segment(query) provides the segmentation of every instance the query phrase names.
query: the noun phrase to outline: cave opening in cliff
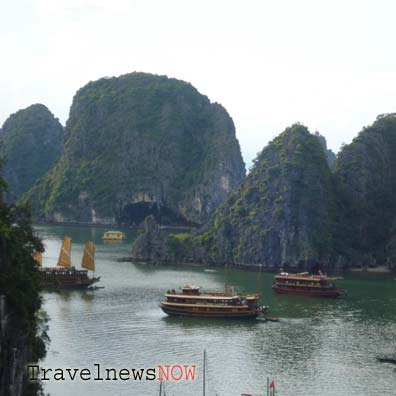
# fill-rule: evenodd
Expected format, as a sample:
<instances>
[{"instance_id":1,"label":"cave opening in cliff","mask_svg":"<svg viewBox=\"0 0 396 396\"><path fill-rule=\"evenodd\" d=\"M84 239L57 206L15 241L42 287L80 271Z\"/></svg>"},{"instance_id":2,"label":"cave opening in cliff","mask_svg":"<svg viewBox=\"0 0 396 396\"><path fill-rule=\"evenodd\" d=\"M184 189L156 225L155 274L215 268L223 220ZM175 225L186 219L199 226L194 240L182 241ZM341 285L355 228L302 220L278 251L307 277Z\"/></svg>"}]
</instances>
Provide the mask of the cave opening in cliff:
<instances>
[{"instance_id":1,"label":"cave opening in cliff","mask_svg":"<svg viewBox=\"0 0 396 396\"><path fill-rule=\"evenodd\" d=\"M193 224L180 214L169 208L156 202L138 202L127 204L121 211L119 222L122 224L137 226L143 223L146 217L150 215L154 216L158 224L162 225L191 226Z\"/></svg>"}]
</instances>

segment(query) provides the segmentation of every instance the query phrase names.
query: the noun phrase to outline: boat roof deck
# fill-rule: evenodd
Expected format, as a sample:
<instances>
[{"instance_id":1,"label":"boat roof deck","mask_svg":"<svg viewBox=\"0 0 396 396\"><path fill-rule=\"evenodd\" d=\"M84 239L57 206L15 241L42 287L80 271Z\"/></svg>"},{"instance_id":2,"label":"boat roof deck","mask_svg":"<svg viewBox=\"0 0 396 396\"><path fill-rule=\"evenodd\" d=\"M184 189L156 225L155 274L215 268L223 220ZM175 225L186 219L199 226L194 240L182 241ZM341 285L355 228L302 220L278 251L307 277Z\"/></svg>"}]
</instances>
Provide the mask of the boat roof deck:
<instances>
[{"instance_id":1,"label":"boat roof deck","mask_svg":"<svg viewBox=\"0 0 396 396\"><path fill-rule=\"evenodd\" d=\"M319 282L324 280L327 281L333 281L337 279L338 278L323 276L313 276L315 275L309 276L303 276L288 274L290 275L275 275L275 279L279 279L296 280L306 281L315 282Z\"/></svg>"},{"instance_id":2,"label":"boat roof deck","mask_svg":"<svg viewBox=\"0 0 396 396\"><path fill-rule=\"evenodd\" d=\"M107 231L103 234L123 234L123 232L115 230L109 230L111 231Z\"/></svg>"},{"instance_id":3,"label":"boat roof deck","mask_svg":"<svg viewBox=\"0 0 396 396\"><path fill-rule=\"evenodd\" d=\"M207 294L193 295L195 294L182 294L166 293L165 296L166 297L186 298L191 299L199 299L204 300L208 299L213 300L225 300L240 299L238 298L249 300L254 299L258 299L260 295L237 295L229 296L223 295L223 296Z\"/></svg>"}]
</instances>

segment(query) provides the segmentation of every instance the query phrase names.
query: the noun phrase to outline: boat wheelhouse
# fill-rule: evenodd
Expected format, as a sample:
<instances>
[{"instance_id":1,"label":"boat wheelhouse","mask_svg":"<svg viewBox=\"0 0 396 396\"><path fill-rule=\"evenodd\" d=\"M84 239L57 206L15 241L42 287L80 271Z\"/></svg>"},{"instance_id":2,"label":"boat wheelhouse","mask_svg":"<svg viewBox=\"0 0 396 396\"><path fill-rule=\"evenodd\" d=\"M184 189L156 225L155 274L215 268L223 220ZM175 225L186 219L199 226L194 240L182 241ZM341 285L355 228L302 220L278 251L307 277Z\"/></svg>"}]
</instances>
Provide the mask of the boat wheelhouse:
<instances>
[{"instance_id":1,"label":"boat wheelhouse","mask_svg":"<svg viewBox=\"0 0 396 396\"><path fill-rule=\"evenodd\" d=\"M294 274L282 273L274 277L275 281L272 287L273 290L278 293L310 296L327 297L338 297L346 294L346 290L337 289L333 282L338 278L326 276L321 273L318 275L310 275L306 272L302 273Z\"/></svg>"},{"instance_id":2,"label":"boat wheelhouse","mask_svg":"<svg viewBox=\"0 0 396 396\"><path fill-rule=\"evenodd\" d=\"M85 288L99 281L101 277L88 277L88 270L95 271L95 262L94 258L95 250L94 245L90 240L85 247L81 265L82 269L77 269L71 265L71 238L65 235L62 245L57 265L56 267L42 267L42 256L41 252L36 252L35 259L39 267L40 280L42 288Z\"/></svg>"},{"instance_id":3,"label":"boat wheelhouse","mask_svg":"<svg viewBox=\"0 0 396 396\"><path fill-rule=\"evenodd\" d=\"M259 294L242 295L238 295L230 288L226 289L225 292L219 292L201 293L199 287L191 285L187 285L182 288L181 294L174 290L168 291L165 295L165 299L161 304L162 310L169 315L181 316L200 317L225 318L255 318L264 310L258 304Z\"/></svg>"}]
</instances>

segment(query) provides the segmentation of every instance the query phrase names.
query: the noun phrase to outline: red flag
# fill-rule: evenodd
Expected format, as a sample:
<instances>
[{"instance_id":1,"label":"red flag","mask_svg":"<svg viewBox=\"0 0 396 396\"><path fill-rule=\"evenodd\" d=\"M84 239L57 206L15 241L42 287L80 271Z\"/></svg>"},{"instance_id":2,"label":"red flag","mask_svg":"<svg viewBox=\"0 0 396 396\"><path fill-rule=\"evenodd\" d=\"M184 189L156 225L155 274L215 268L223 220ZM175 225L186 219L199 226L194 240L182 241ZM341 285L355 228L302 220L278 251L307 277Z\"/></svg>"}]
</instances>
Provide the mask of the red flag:
<instances>
[{"instance_id":1,"label":"red flag","mask_svg":"<svg viewBox=\"0 0 396 396\"><path fill-rule=\"evenodd\" d=\"M275 383L273 379L269 386L269 392L270 396L274 396L275 394Z\"/></svg>"}]
</instances>

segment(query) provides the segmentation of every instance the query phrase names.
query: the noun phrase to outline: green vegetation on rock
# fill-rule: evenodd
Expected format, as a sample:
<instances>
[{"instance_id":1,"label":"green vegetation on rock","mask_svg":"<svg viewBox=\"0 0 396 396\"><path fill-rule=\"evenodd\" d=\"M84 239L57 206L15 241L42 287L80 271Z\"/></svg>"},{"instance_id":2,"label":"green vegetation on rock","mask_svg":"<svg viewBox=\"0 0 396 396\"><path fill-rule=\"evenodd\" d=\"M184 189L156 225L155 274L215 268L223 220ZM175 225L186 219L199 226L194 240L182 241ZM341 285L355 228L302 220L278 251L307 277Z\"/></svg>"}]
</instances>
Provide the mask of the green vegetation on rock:
<instances>
[{"instance_id":1,"label":"green vegetation on rock","mask_svg":"<svg viewBox=\"0 0 396 396\"><path fill-rule=\"evenodd\" d=\"M311 135L304 126L297 124L287 129L265 147L256 159L252 171L240 186L214 214L206 228L187 237L162 237L161 248L150 255L157 260L164 256L179 262L188 260L198 262L292 268L306 268L317 263L332 270L383 264L396 269L396 114L386 114L378 117L372 125L364 129L350 144L343 147L337 158L335 172L330 169L334 164L329 155L324 138L317 133ZM146 253L138 241L131 254L139 260L145 260Z\"/></svg>"},{"instance_id":2,"label":"green vegetation on rock","mask_svg":"<svg viewBox=\"0 0 396 396\"><path fill-rule=\"evenodd\" d=\"M3 173L5 179L10 186L10 189L7 195L7 200L15 202L20 198L22 194L29 190L37 180L45 174L55 163L59 159L63 141L63 127L59 122L45 106L40 104L35 104L13 114L6 120L0 132L0 158L4 159Z\"/></svg>"},{"instance_id":3,"label":"green vegetation on rock","mask_svg":"<svg viewBox=\"0 0 396 396\"><path fill-rule=\"evenodd\" d=\"M322 142L305 127L298 123L287 129L265 147L255 160L252 170L236 191L216 211L206 229L189 236L170 236L166 238L167 242L162 241L158 257L162 251L176 261L184 261L187 256L190 261L271 267L304 267L307 263L314 262L330 263L336 261L348 254L348 228L342 227L345 206L334 176L330 169ZM132 252L134 257L144 259L145 253L137 241Z\"/></svg>"},{"instance_id":4,"label":"green vegetation on rock","mask_svg":"<svg viewBox=\"0 0 396 396\"><path fill-rule=\"evenodd\" d=\"M339 154L337 162L337 176L349 201L350 207L350 224L354 227L353 232L355 236L355 247L361 254L360 260L361 264L368 265L382 264L388 262L388 264L394 266L396 254L396 171L396 114L380 115L372 125L363 129L351 144L344 146Z\"/></svg>"},{"instance_id":5,"label":"green vegetation on rock","mask_svg":"<svg viewBox=\"0 0 396 396\"><path fill-rule=\"evenodd\" d=\"M1 332L0 343L0 395L14 394L35 395L40 391L39 383L27 382L26 363L36 362L45 356L45 324L39 315L41 304L39 281L37 265L33 258L33 254L35 250L43 251L43 247L39 239L35 237L31 224L29 208L5 204L2 199L5 185L0 177L0 328Z\"/></svg>"}]
</instances>

